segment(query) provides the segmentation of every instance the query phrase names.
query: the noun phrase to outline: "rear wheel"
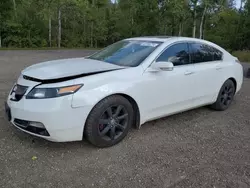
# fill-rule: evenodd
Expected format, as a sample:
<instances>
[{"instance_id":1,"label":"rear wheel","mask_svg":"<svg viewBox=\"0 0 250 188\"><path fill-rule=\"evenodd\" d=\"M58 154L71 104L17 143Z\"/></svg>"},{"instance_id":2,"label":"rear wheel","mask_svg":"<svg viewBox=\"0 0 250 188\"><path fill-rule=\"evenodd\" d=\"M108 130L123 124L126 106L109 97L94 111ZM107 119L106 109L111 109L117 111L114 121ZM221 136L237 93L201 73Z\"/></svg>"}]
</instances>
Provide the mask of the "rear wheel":
<instances>
[{"instance_id":1,"label":"rear wheel","mask_svg":"<svg viewBox=\"0 0 250 188\"><path fill-rule=\"evenodd\" d=\"M100 147L107 147L112 146L116 144L122 140L127 134L133 122L133 108L129 101L125 98L116 94L115 96L111 96L104 99L97 104L90 113L87 119L85 126L84 134L88 141L94 145Z\"/></svg>"},{"instance_id":2,"label":"rear wheel","mask_svg":"<svg viewBox=\"0 0 250 188\"><path fill-rule=\"evenodd\" d=\"M217 98L217 101L213 104L211 106L213 109L221 111L226 110L230 105L233 100L235 93L236 88L234 82L230 79L226 81L221 88L219 94Z\"/></svg>"}]
</instances>

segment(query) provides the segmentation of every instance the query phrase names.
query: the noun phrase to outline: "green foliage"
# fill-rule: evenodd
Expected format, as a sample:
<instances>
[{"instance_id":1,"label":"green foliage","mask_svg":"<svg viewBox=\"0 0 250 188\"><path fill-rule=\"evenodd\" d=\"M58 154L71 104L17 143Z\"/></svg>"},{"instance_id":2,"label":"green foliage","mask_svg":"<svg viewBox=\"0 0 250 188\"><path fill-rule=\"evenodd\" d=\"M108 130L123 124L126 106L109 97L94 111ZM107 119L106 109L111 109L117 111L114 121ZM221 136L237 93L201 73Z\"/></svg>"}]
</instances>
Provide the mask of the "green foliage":
<instances>
[{"instance_id":1,"label":"green foliage","mask_svg":"<svg viewBox=\"0 0 250 188\"><path fill-rule=\"evenodd\" d=\"M239 41L237 37L239 37L238 28L239 20L239 15L236 10L228 9L225 10L220 12L219 12L216 18L211 17L211 19L207 21L207 26L209 23L210 27L207 27L206 34L205 34L207 39L212 41L216 41L219 45L225 46L223 47L228 48L235 50L239 48L239 44L238 43ZM223 25L223 27L219 26Z\"/></svg>"},{"instance_id":2,"label":"green foliage","mask_svg":"<svg viewBox=\"0 0 250 188\"><path fill-rule=\"evenodd\" d=\"M250 62L250 51L234 51L232 54L236 57L238 57L238 59L242 62Z\"/></svg>"},{"instance_id":3,"label":"green foliage","mask_svg":"<svg viewBox=\"0 0 250 188\"><path fill-rule=\"evenodd\" d=\"M18 48L39 48L48 47L50 43L49 32L50 25L49 24L51 19L51 41L52 47L56 47L58 43L59 19L58 15L59 9L61 12L61 47L103 47L122 39L130 37L148 35L171 35L192 36L194 20L196 24L196 37L202 36L206 39L212 41L228 49L235 50L250 49L250 0L246 2L244 8L239 10L234 7L235 0L117 0L115 4L108 0L2 0L0 4L1 11L0 18L0 31L1 43L3 47ZM200 20L204 14L204 21Z\"/></svg>"}]
</instances>

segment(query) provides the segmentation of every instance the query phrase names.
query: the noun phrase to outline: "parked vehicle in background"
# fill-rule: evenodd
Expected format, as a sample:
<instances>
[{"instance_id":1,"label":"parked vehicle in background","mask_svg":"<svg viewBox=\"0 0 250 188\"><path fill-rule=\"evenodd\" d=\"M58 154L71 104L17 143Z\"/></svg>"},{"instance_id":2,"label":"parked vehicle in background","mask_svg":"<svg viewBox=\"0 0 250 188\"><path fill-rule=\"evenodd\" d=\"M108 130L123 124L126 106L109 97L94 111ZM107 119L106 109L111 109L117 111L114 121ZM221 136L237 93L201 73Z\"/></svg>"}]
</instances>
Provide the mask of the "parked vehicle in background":
<instances>
[{"instance_id":1,"label":"parked vehicle in background","mask_svg":"<svg viewBox=\"0 0 250 188\"><path fill-rule=\"evenodd\" d=\"M230 105L236 93L241 89L243 78L243 71L238 59L216 44L199 39L179 37L140 37L122 40L88 57L50 61L30 66L23 71L9 94L5 107L9 120L13 125L25 132L48 140L57 142L76 141L81 140L85 137L91 143L99 147L106 147L114 145L121 141L127 134L131 127L139 127L146 122L173 114L202 106L209 105L216 110L226 110Z\"/></svg>"}]
</instances>

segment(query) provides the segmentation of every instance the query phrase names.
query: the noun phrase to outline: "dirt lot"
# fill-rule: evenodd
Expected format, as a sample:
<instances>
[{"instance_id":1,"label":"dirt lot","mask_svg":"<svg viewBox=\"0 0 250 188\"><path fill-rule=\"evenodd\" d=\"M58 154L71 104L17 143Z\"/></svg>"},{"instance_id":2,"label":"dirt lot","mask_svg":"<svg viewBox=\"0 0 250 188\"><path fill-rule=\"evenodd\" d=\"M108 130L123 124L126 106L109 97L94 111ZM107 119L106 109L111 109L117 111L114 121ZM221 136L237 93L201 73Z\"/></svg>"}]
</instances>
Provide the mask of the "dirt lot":
<instances>
[{"instance_id":1,"label":"dirt lot","mask_svg":"<svg viewBox=\"0 0 250 188\"><path fill-rule=\"evenodd\" d=\"M0 51L0 187L61 187L89 187L150 187L190 187L194 188L203 187L219 188L226 187L250 187L250 79L245 79L243 87L230 109L224 112L214 112L207 108L201 108L145 124L140 130L133 130L123 142L111 148L103 149L98 149L85 142L63 143L53 143L30 136L19 131L12 126L5 120L3 105L8 92L22 69L27 66L44 60L72 57L80 57L92 52L91 51L73 50L65 51ZM38 158L32 161L33 156Z\"/></svg>"}]
</instances>

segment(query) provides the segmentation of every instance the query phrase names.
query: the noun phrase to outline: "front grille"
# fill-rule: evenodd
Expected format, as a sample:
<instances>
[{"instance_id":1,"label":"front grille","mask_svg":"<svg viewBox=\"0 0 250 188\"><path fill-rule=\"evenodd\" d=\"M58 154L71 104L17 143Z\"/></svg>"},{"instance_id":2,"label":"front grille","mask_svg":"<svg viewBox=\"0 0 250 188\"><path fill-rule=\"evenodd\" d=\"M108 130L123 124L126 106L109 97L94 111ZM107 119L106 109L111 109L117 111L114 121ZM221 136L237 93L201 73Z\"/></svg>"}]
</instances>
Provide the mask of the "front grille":
<instances>
[{"instance_id":1,"label":"front grille","mask_svg":"<svg viewBox=\"0 0 250 188\"><path fill-rule=\"evenodd\" d=\"M13 93L14 95L11 99L11 100L16 101L20 101L26 92L28 88L27 86L18 85L17 83L16 87L15 85L11 92L11 96Z\"/></svg>"},{"instance_id":2,"label":"front grille","mask_svg":"<svg viewBox=\"0 0 250 188\"><path fill-rule=\"evenodd\" d=\"M14 119L14 124L18 127L29 132L43 136L50 136L50 135L46 129L44 128L40 128L32 126L30 126L30 121L23 120L19 119Z\"/></svg>"}]
</instances>

